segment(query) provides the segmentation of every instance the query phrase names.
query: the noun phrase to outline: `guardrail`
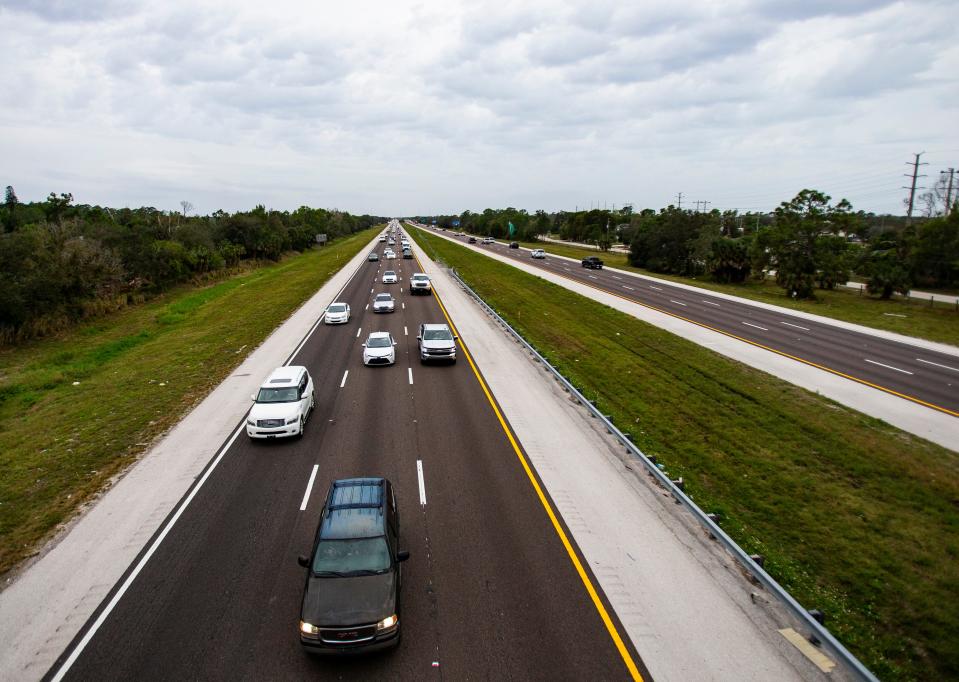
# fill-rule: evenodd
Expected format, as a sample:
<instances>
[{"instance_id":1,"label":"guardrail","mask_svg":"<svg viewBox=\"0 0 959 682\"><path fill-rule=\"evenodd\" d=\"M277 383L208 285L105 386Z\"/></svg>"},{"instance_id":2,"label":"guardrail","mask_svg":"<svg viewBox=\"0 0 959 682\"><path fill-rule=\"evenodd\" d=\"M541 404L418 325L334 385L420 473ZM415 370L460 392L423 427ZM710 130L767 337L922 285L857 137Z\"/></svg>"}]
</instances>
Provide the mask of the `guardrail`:
<instances>
[{"instance_id":1,"label":"guardrail","mask_svg":"<svg viewBox=\"0 0 959 682\"><path fill-rule=\"evenodd\" d=\"M681 504L685 507L716 541L723 545L749 574L788 609L806 631L802 633L809 641L825 650L850 673L859 679L878 682L878 678L851 653L808 611L804 608L749 555L705 512L688 497L681 487L683 479L678 479L679 485L660 469L655 459L644 454L632 441L629 436L618 429L611 421L541 354L473 290L462 279L452 267L451 275L463 289L470 296L532 355L536 361L540 362L573 397L603 423L609 433L613 435L633 457L643 464L648 472Z\"/></svg>"}]
</instances>

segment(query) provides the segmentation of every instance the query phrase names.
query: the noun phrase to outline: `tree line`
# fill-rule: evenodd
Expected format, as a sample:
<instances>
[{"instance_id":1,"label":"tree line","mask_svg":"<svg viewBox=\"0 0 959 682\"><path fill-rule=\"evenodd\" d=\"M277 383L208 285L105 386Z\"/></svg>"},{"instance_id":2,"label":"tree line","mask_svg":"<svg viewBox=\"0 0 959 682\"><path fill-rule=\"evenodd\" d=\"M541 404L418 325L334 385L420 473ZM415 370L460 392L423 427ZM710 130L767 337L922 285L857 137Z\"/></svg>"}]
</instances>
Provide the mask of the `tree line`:
<instances>
[{"instance_id":1,"label":"tree line","mask_svg":"<svg viewBox=\"0 0 959 682\"><path fill-rule=\"evenodd\" d=\"M719 282L740 283L750 278L761 279L774 272L777 283L793 298L814 298L816 289L831 289L848 281L854 273L865 279L868 293L887 299L895 292L906 294L912 287L959 288L959 207L944 216L908 220L903 217L856 212L846 199L835 202L820 190L804 189L770 213L739 213L735 211L695 211L670 205L659 210L644 209L636 213L628 206L621 209L529 214L515 208L487 209L481 213L465 212L459 216L440 216L420 219L450 229L461 229L474 234L530 241L548 233L565 240L594 244L606 250L617 240L629 245L630 264L659 273L696 277L706 275Z\"/></svg>"},{"instance_id":2,"label":"tree line","mask_svg":"<svg viewBox=\"0 0 959 682\"><path fill-rule=\"evenodd\" d=\"M208 216L189 215L190 202L182 202L183 212L164 211L149 207L130 209L75 204L71 193L51 193L45 201L20 203L12 186L7 186L0 224L0 342L8 343L56 331L82 317L127 305L191 280L212 277L240 266L243 261L277 261L285 252L300 251L313 247L317 234L326 234L330 240L386 221L382 218L306 207L291 212L267 210L262 204L249 211L230 214L219 210Z\"/></svg>"}]
</instances>

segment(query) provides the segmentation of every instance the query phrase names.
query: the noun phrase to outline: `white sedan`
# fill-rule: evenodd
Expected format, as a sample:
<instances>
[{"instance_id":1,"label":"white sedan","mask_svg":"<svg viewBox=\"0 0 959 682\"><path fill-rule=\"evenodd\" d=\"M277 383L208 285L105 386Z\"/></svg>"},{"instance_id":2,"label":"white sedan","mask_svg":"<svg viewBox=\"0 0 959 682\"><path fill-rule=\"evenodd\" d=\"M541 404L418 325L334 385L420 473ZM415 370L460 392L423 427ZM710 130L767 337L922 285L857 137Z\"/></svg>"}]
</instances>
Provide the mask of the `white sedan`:
<instances>
[{"instance_id":1,"label":"white sedan","mask_svg":"<svg viewBox=\"0 0 959 682\"><path fill-rule=\"evenodd\" d=\"M350 305L340 302L333 302L327 308L324 318L325 324L344 324L349 322L350 318Z\"/></svg>"},{"instance_id":2,"label":"white sedan","mask_svg":"<svg viewBox=\"0 0 959 682\"><path fill-rule=\"evenodd\" d=\"M397 283L398 279L396 272L391 270L384 271L382 278L382 283L387 284L393 284Z\"/></svg>"},{"instance_id":3,"label":"white sedan","mask_svg":"<svg viewBox=\"0 0 959 682\"><path fill-rule=\"evenodd\" d=\"M363 361L366 366L381 364L382 365L391 365L395 363L395 349L396 343L392 336L389 332L371 332L363 346Z\"/></svg>"},{"instance_id":4,"label":"white sedan","mask_svg":"<svg viewBox=\"0 0 959 682\"><path fill-rule=\"evenodd\" d=\"M394 251L392 250L386 250L385 253L385 258L388 259L395 259L396 255Z\"/></svg>"},{"instance_id":5,"label":"white sedan","mask_svg":"<svg viewBox=\"0 0 959 682\"><path fill-rule=\"evenodd\" d=\"M387 293L380 293L375 296L372 307L374 313L381 313L394 312L395 308L395 302L391 294Z\"/></svg>"}]
</instances>

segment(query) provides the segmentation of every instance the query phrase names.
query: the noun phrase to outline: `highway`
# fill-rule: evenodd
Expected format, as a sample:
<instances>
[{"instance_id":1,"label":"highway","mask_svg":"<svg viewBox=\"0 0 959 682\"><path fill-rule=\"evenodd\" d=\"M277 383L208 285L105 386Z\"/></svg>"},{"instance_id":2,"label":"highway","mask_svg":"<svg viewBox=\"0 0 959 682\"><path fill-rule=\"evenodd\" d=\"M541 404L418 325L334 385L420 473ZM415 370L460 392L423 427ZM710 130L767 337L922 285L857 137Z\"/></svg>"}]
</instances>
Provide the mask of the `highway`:
<instances>
[{"instance_id":1,"label":"highway","mask_svg":"<svg viewBox=\"0 0 959 682\"><path fill-rule=\"evenodd\" d=\"M651 678L589 570L581 577L541 501L464 350L470 339L461 340L456 365L420 365L415 338L419 323L447 321L436 297L411 297L405 287L416 260L365 261L338 298L353 308L348 325L319 325L288 363L306 365L315 381L317 405L301 440L251 443L242 431L228 445L223 456L101 624L94 615L46 676L77 680L377 678L402 679L627 679L638 673ZM403 566L402 643L396 651L366 656L315 658L301 651L296 630L305 572L297 563L297 555L308 554L327 487L332 479L368 475L386 475L396 487L401 521L401 547L412 554ZM373 330L390 331L398 342L395 366L363 367L360 343ZM392 291L397 303L394 314L375 314L367 309L374 292ZM399 271L399 283L385 286L377 281L386 268ZM599 608L586 587L599 591Z\"/></svg>"},{"instance_id":2,"label":"highway","mask_svg":"<svg viewBox=\"0 0 959 682\"><path fill-rule=\"evenodd\" d=\"M574 281L691 322L947 414L959 417L959 356L941 352L800 317L781 309L771 310L713 295L707 290L692 290L618 271L585 269L572 260L549 255L544 259L532 259L528 249L511 249L503 242L483 246L478 242L476 247L532 265ZM429 228L445 237L466 243L468 237Z\"/></svg>"}]
</instances>

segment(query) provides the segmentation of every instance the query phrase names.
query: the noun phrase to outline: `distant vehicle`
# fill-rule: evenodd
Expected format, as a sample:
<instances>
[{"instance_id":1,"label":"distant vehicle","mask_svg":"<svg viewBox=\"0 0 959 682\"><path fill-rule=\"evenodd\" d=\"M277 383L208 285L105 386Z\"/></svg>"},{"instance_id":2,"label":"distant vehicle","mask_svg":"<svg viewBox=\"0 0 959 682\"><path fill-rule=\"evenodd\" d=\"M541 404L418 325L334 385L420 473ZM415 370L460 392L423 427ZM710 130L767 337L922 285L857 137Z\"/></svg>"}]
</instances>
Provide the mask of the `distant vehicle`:
<instances>
[{"instance_id":1,"label":"distant vehicle","mask_svg":"<svg viewBox=\"0 0 959 682\"><path fill-rule=\"evenodd\" d=\"M311 376L304 366L286 366L275 369L263 383L257 394L251 396L254 403L247 416L246 425L247 435L252 439L271 439L279 437L302 436L306 422L315 405L314 385Z\"/></svg>"},{"instance_id":2,"label":"distant vehicle","mask_svg":"<svg viewBox=\"0 0 959 682\"><path fill-rule=\"evenodd\" d=\"M388 259L395 259L396 255L394 251L392 250L386 250L385 253L385 258Z\"/></svg>"},{"instance_id":3,"label":"distant vehicle","mask_svg":"<svg viewBox=\"0 0 959 682\"><path fill-rule=\"evenodd\" d=\"M395 349L396 343L392 336L389 332L373 332L368 335L366 342L362 344L363 350L363 362L365 366L376 365L391 365L395 363Z\"/></svg>"},{"instance_id":4,"label":"distant vehicle","mask_svg":"<svg viewBox=\"0 0 959 682\"><path fill-rule=\"evenodd\" d=\"M412 259L413 255L411 250L407 248L403 250L403 256L401 256L405 259Z\"/></svg>"},{"instance_id":5,"label":"distant vehicle","mask_svg":"<svg viewBox=\"0 0 959 682\"><path fill-rule=\"evenodd\" d=\"M374 313L379 313L394 312L395 308L395 303L391 294L387 293L380 293L375 296L372 307Z\"/></svg>"},{"instance_id":6,"label":"distant vehicle","mask_svg":"<svg viewBox=\"0 0 959 682\"><path fill-rule=\"evenodd\" d=\"M582 259L581 263L582 267L592 269L602 269L604 264L602 260L598 257L594 256L590 256Z\"/></svg>"},{"instance_id":7,"label":"distant vehicle","mask_svg":"<svg viewBox=\"0 0 959 682\"><path fill-rule=\"evenodd\" d=\"M531 258L538 259L545 259L546 255L544 249L534 249L531 253Z\"/></svg>"},{"instance_id":8,"label":"distant vehicle","mask_svg":"<svg viewBox=\"0 0 959 682\"><path fill-rule=\"evenodd\" d=\"M424 273L415 273L411 276L410 281L409 290L411 295L422 294L431 294L432 289L429 276Z\"/></svg>"},{"instance_id":9,"label":"distant vehicle","mask_svg":"<svg viewBox=\"0 0 959 682\"><path fill-rule=\"evenodd\" d=\"M425 323L420 325L417 339L421 362L426 362L432 360L446 360L456 363L456 348L455 341L458 337L452 334L447 324L433 324Z\"/></svg>"},{"instance_id":10,"label":"distant vehicle","mask_svg":"<svg viewBox=\"0 0 959 682\"><path fill-rule=\"evenodd\" d=\"M495 240L491 237L487 237L482 240L482 244L486 245L495 243Z\"/></svg>"},{"instance_id":11,"label":"distant vehicle","mask_svg":"<svg viewBox=\"0 0 959 682\"><path fill-rule=\"evenodd\" d=\"M371 262L375 262L379 261L379 257L377 253L374 251L369 253L368 257L368 261Z\"/></svg>"},{"instance_id":12,"label":"distant vehicle","mask_svg":"<svg viewBox=\"0 0 959 682\"><path fill-rule=\"evenodd\" d=\"M382 283L386 284L390 284L397 283L398 280L396 272L391 270L384 271L382 278Z\"/></svg>"},{"instance_id":13,"label":"distant vehicle","mask_svg":"<svg viewBox=\"0 0 959 682\"><path fill-rule=\"evenodd\" d=\"M396 242L395 243L395 239L391 237L388 241L387 244L390 246L394 246Z\"/></svg>"},{"instance_id":14,"label":"distant vehicle","mask_svg":"<svg viewBox=\"0 0 959 682\"><path fill-rule=\"evenodd\" d=\"M513 249L517 249L520 247L519 246L518 242L517 242L513 241L515 242L510 242L509 247L509 248Z\"/></svg>"},{"instance_id":15,"label":"distant vehicle","mask_svg":"<svg viewBox=\"0 0 959 682\"><path fill-rule=\"evenodd\" d=\"M351 312L349 304L339 302L333 302L327 307L324 317L325 324L344 324L349 322Z\"/></svg>"},{"instance_id":16,"label":"distant vehicle","mask_svg":"<svg viewBox=\"0 0 959 682\"><path fill-rule=\"evenodd\" d=\"M470 236L468 240L468 243L473 244L477 243L477 239L475 237L471 236Z\"/></svg>"},{"instance_id":17,"label":"distant vehicle","mask_svg":"<svg viewBox=\"0 0 959 682\"><path fill-rule=\"evenodd\" d=\"M386 235L381 235L379 239L379 242L386 242L387 240L387 239Z\"/></svg>"},{"instance_id":18,"label":"distant vehicle","mask_svg":"<svg viewBox=\"0 0 959 682\"><path fill-rule=\"evenodd\" d=\"M400 598L402 583L401 563L409 559L409 552L399 549L400 524L395 493L389 480L382 478L354 478L334 481L329 490L319 521L310 555L298 557L298 563L307 569L299 622L299 640L306 651L319 654L372 651L396 646L400 640Z\"/></svg>"}]
</instances>

